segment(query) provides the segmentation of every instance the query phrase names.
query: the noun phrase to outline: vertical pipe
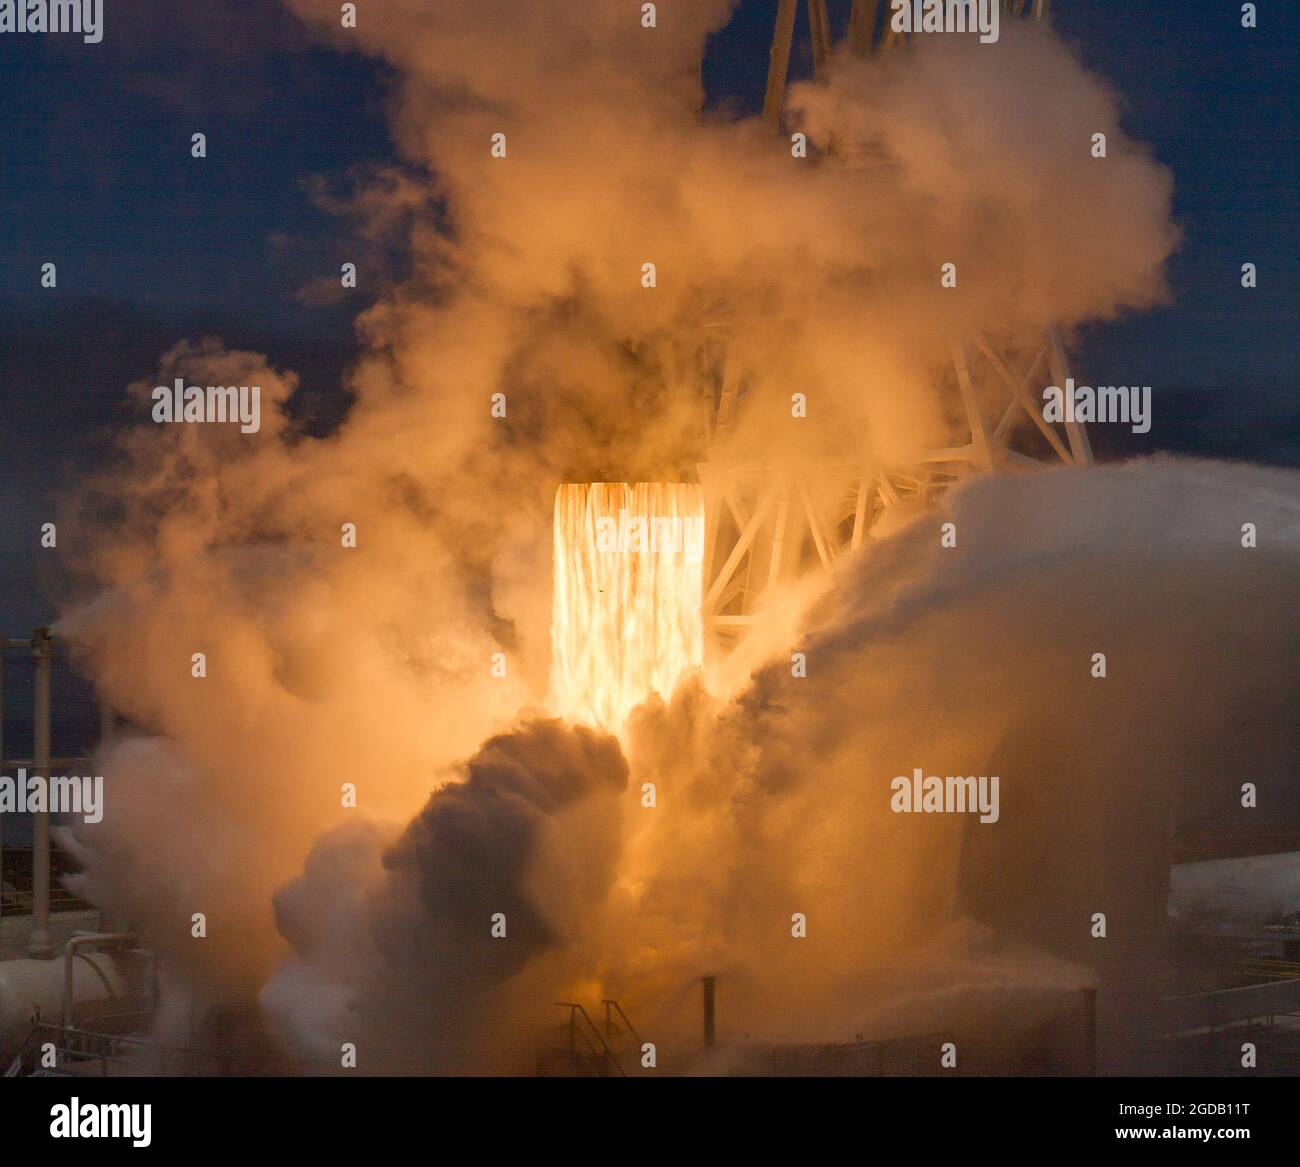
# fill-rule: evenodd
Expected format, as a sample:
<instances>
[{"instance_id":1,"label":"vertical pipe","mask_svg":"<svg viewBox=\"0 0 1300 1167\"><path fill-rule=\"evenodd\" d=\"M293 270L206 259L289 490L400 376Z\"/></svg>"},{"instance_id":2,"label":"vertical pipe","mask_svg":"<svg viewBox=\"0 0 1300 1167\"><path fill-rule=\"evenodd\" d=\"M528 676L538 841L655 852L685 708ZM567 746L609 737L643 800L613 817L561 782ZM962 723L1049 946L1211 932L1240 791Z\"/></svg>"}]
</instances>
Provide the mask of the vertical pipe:
<instances>
[{"instance_id":1,"label":"vertical pipe","mask_svg":"<svg viewBox=\"0 0 1300 1167\"><path fill-rule=\"evenodd\" d=\"M8 640L0 636L0 775L5 771L4 734L4 672L3 667L4 653L8 646ZM3 820L0 818L0 889L3 887ZM3 893L1 889L0 892L0 924L3 920Z\"/></svg>"},{"instance_id":2,"label":"vertical pipe","mask_svg":"<svg viewBox=\"0 0 1300 1167\"><path fill-rule=\"evenodd\" d=\"M706 1050L713 1050L715 1046L715 976L703 976L702 980L703 992L703 1027L704 1043Z\"/></svg>"},{"instance_id":3,"label":"vertical pipe","mask_svg":"<svg viewBox=\"0 0 1300 1167\"><path fill-rule=\"evenodd\" d=\"M53 955L50 928L50 860L49 837L50 755L50 680L52 644L48 629L40 628L33 635L32 648L35 665L34 696L34 770L46 783L46 809L36 813L33 826L33 890L32 927L28 947L28 956L37 959L50 959Z\"/></svg>"},{"instance_id":4,"label":"vertical pipe","mask_svg":"<svg viewBox=\"0 0 1300 1167\"><path fill-rule=\"evenodd\" d=\"M5 763L4 742L4 652L9 646L9 642L6 638L0 637L0 770L2 770Z\"/></svg>"},{"instance_id":5,"label":"vertical pipe","mask_svg":"<svg viewBox=\"0 0 1300 1167\"><path fill-rule=\"evenodd\" d=\"M113 740L116 730L116 713L114 708L106 697L101 697L99 705L100 719L100 734L99 747L100 753ZM129 925L129 918L123 915L108 917L102 907L99 913L99 932L126 932ZM99 760L102 764L102 755Z\"/></svg>"},{"instance_id":6,"label":"vertical pipe","mask_svg":"<svg viewBox=\"0 0 1300 1167\"><path fill-rule=\"evenodd\" d=\"M1097 1076L1097 1021L1096 1002L1097 992L1096 988L1089 987L1083 989L1084 1007L1086 1074L1090 1076Z\"/></svg>"}]
</instances>

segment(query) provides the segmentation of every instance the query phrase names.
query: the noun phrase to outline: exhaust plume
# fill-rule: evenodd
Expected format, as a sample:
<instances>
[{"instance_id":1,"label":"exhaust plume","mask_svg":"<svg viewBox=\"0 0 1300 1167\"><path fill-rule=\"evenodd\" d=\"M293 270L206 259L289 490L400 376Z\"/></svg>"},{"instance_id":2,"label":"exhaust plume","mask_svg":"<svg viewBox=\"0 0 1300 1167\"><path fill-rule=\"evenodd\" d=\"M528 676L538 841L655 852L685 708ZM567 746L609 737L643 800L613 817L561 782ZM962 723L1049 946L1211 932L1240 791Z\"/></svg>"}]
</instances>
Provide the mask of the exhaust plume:
<instances>
[{"instance_id":1,"label":"exhaust plume","mask_svg":"<svg viewBox=\"0 0 1300 1167\"><path fill-rule=\"evenodd\" d=\"M1161 302L1172 228L1169 175L1121 131L1112 94L1049 30L1007 25L996 47L932 37L899 58L834 60L827 83L794 87L787 114L816 147L803 161L755 120L700 112L698 66L707 36L729 19L731 0L663 0L655 30L597 0L397 0L344 35L334 3L290 0L289 7L325 38L386 59L397 78L393 130L403 158L349 206L366 231L408 222L412 275L361 316L353 407L335 433L313 438L288 420L295 376L211 339L179 343L133 392L143 415L154 384L261 385L261 432L141 424L118 441L115 464L73 502L85 578L61 625L102 693L149 734L107 753L106 821L89 832L81 893L131 912L147 943L173 956L203 999L259 1005L285 1056L331 1066L344 1040L369 1051L359 1069L498 1067L524 1055L493 1040L510 1022L543 1021L558 993L618 995L681 1057L694 1056L683 987L718 973L723 1036L825 1037L874 1026L904 991L916 1025L960 1011L989 975L1072 992L1091 953L1006 919L1003 872L1030 861L996 844L1014 830L1067 846L1061 811L1097 785L1083 757L1114 763L1104 788L1127 813L1156 815L1179 762L1153 778L1138 759L1152 737L1173 752L1175 726L1235 725L1229 714L1274 709L1287 669L1263 630L1291 593L1293 544L1276 541L1243 575L1217 536L1243 514L1294 531L1284 474L1173 463L975 483L951 499L963 551L939 553L923 519L846 567L799 636L814 664L802 689L788 677L790 613L775 609L736 693L703 687L693 573L627 556L611 585L682 596L668 625L635 619L632 642L657 648L602 682L577 616L601 615L600 651L612 652L621 625L576 541L552 537L613 508L612 483L656 484L638 514L696 516L708 332L731 342L745 406L712 457L902 459L941 441L954 424L936 379L951 337L995 324L1010 342L1055 322L1069 329ZM1004 833L967 839L952 820L899 822L880 791L914 767L949 774L1003 772ZM1077 691L1080 662L1103 641L1121 645L1113 684ZM612 728L626 719L625 742L539 718L545 709ZM1173 478L1197 497L1197 542L1166 492ZM180 945L176 933L199 910L217 943ZM1207 627L1226 639L1178 648L1180 627ZM926 983L908 962L917 951L946 952ZM1242 638L1266 661L1255 679L1243 674ZM939 288L940 265L958 264L958 291ZM1098 130L1111 144L1103 165L1086 148ZM794 391L809 395L808 417L791 424ZM807 940L790 938L793 912L809 914Z\"/></svg>"}]
</instances>

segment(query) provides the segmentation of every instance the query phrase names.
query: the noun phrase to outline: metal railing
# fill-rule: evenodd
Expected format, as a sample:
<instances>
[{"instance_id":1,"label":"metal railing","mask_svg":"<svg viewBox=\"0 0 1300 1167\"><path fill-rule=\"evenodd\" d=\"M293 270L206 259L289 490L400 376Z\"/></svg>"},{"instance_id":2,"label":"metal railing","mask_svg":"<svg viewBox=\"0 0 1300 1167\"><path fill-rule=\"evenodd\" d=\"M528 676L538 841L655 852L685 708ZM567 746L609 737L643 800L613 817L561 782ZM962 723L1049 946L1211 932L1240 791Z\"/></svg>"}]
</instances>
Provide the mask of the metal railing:
<instances>
[{"instance_id":1,"label":"metal railing","mask_svg":"<svg viewBox=\"0 0 1300 1167\"><path fill-rule=\"evenodd\" d=\"M1300 962L1269 958L1254 958L1243 962L1238 966L1237 973L1243 985L1292 981L1300 978Z\"/></svg>"},{"instance_id":2,"label":"metal railing","mask_svg":"<svg viewBox=\"0 0 1300 1167\"><path fill-rule=\"evenodd\" d=\"M39 1023L32 1029L19 1052L4 1071L4 1077L32 1076L37 1074L66 1075L91 1073L101 1076L148 1074L227 1076L230 1072L230 1062L226 1056L156 1042L134 1034L118 1034ZM141 1025L147 1024L150 1014L142 1013L130 1018ZM53 1065L46 1064L51 1054Z\"/></svg>"},{"instance_id":3,"label":"metal railing","mask_svg":"<svg viewBox=\"0 0 1300 1167\"><path fill-rule=\"evenodd\" d=\"M555 1002L557 1007L568 1008L569 1020L564 1027L568 1033L568 1055L575 1070L584 1068L584 1064L599 1074L608 1076L612 1073L622 1077L627 1075L618 1058L580 1002Z\"/></svg>"},{"instance_id":4,"label":"metal railing","mask_svg":"<svg viewBox=\"0 0 1300 1167\"><path fill-rule=\"evenodd\" d=\"M639 1050L643 1043L618 1001L610 998L602 999L605 1010L604 1024L605 1035L611 1046L615 1045L624 1034L624 1030L615 1019L615 1015L620 1020L628 1035L632 1038Z\"/></svg>"}]
</instances>

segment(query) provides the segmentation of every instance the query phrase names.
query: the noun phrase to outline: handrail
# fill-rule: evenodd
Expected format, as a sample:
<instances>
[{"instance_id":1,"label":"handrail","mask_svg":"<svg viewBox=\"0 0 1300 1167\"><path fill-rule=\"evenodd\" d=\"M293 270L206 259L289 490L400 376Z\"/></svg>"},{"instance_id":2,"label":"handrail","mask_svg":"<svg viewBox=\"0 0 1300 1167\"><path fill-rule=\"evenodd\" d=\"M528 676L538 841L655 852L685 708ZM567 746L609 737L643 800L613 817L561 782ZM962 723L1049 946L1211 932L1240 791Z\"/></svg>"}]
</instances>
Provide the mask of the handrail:
<instances>
[{"instance_id":1,"label":"handrail","mask_svg":"<svg viewBox=\"0 0 1300 1167\"><path fill-rule=\"evenodd\" d=\"M615 1010L638 1047L644 1044L642 1040L619 1003L616 999L608 998L601 1000L605 1007L605 1017L606 1033L610 1035L617 1026L611 1016L611 1008Z\"/></svg>"},{"instance_id":2,"label":"handrail","mask_svg":"<svg viewBox=\"0 0 1300 1167\"><path fill-rule=\"evenodd\" d=\"M1239 976L1263 978L1265 982L1287 981L1300 979L1300 963L1280 959L1262 958L1252 958L1240 962L1235 970Z\"/></svg>"},{"instance_id":3,"label":"handrail","mask_svg":"<svg viewBox=\"0 0 1300 1167\"><path fill-rule=\"evenodd\" d=\"M618 1059L582 1005L575 1002L557 1001L554 1005L570 1009L570 1019L569 1023L571 1051L576 1053L576 1036L580 1031L594 1054L597 1052L586 1031L581 1030L578 1025L578 1015L584 1020L591 1034L600 1045L606 1065L612 1064L620 1076L626 1077L627 1075Z\"/></svg>"},{"instance_id":4,"label":"handrail","mask_svg":"<svg viewBox=\"0 0 1300 1167\"><path fill-rule=\"evenodd\" d=\"M64 984L61 1017L64 1029L71 1029L74 997L74 980L73 973L75 960L80 954L76 950L85 945L114 945L119 947L126 943L134 942L136 938L133 933L91 933L74 936L70 939L65 947ZM102 970L84 954L81 959L86 959L104 983L106 988L111 988Z\"/></svg>"},{"instance_id":5,"label":"handrail","mask_svg":"<svg viewBox=\"0 0 1300 1167\"><path fill-rule=\"evenodd\" d=\"M101 1073L107 1074L108 1061L124 1060L132 1051L156 1054L160 1060L167 1055L179 1056L183 1065L192 1064L197 1058L219 1068L220 1074L228 1075L230 1071L229 1057L179 1046L172 1046L141 1037L73 1028L65 1029L48 1021L33 1025L19 1051L5 1072L5 1076L18 1076L32 1055L32 1047L48 1040L57 1053L64 1055L63 1060L101 1061Z\"/></svg>"}]
</instances>

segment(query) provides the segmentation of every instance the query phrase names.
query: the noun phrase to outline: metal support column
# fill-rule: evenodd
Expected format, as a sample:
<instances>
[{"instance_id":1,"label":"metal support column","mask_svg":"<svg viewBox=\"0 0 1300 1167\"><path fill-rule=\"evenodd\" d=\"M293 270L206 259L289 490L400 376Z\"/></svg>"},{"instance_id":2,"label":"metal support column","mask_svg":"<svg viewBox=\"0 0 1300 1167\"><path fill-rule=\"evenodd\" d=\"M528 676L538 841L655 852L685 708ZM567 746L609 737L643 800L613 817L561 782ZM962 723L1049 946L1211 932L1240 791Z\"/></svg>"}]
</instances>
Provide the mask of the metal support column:
<instances>
[{"instance_id":1,"label":"metal support column","mask_svg":"<svg viewBox=\"0 0 1300 1167\"><path fill-rule=\"evenodd\" d=\"M771 49L763 116L764 120L774 129L779 129L784 100L786 81L795 25L797 0L781 0Z\"/></svg>"},{"instance_id":2,"label":"metal support column","mask_svg":"<svg viewBox=\"0 0 1300 1167\"><path fill-rule=\"evenodd\" d=\"M871 52L876 22L879 0L853 0L851 12L849 32L849 43L851 51L860 58L866 58Z\"/></svg>"},{"instance_id":3,"label":"metal support column","mask_svg":"<svg viewBox=\"0 0 1300 1167\"><path fill-rule=\"evenodd\" d=\"M27 950L30 957L38 959L52 959L53 951L50 924L50 830L49 807L50 781L50 678L52 658L52 641L48 628L40 628L33 634L32 649L35 666L34 689L34 772L46 782L45 808L35 814L33 825L33 886L32 927Z\"/></svg>"},{"instance_id":4,"label":"metal support column","mask_svg":"<svg viewBox=\"0 0 1300 1167\"><path fill-rule=\"evenodd\" d=\"M0 637L0 775L5 771L4 732L4 652L9 646L8 638ZM3 921L3 819L0 819L0 925Z\"/></svg>"},{"instance_id":5,"label":"metal support column","mask_svg":"<svg viewBox=\"0 0 1300 1167\"><path fill-rule=\"evenodd\" d=\"M814 61L814 74L819 79L823 77L832 51L831 30L824 0L807 0L810 29Z\"/></svg>"},{"instance_id":6,"label":"metal support column","mask_svg":"<svg viewBox=\"0 0 1300 1167\"><path fill-rule=\"evenodd\" d=\"M1052 376L1063 395L1068 395L1069 389L1067 382L1071 377L1067 358L1057 329L1053 326L1049 330L1048 340L1049 352L1049 365ZM1077 421L1067 421L1065 424L1074 466L1086 466L1094 464L1090 442L1085 425Z\"/></svg>"}]
</instances>

